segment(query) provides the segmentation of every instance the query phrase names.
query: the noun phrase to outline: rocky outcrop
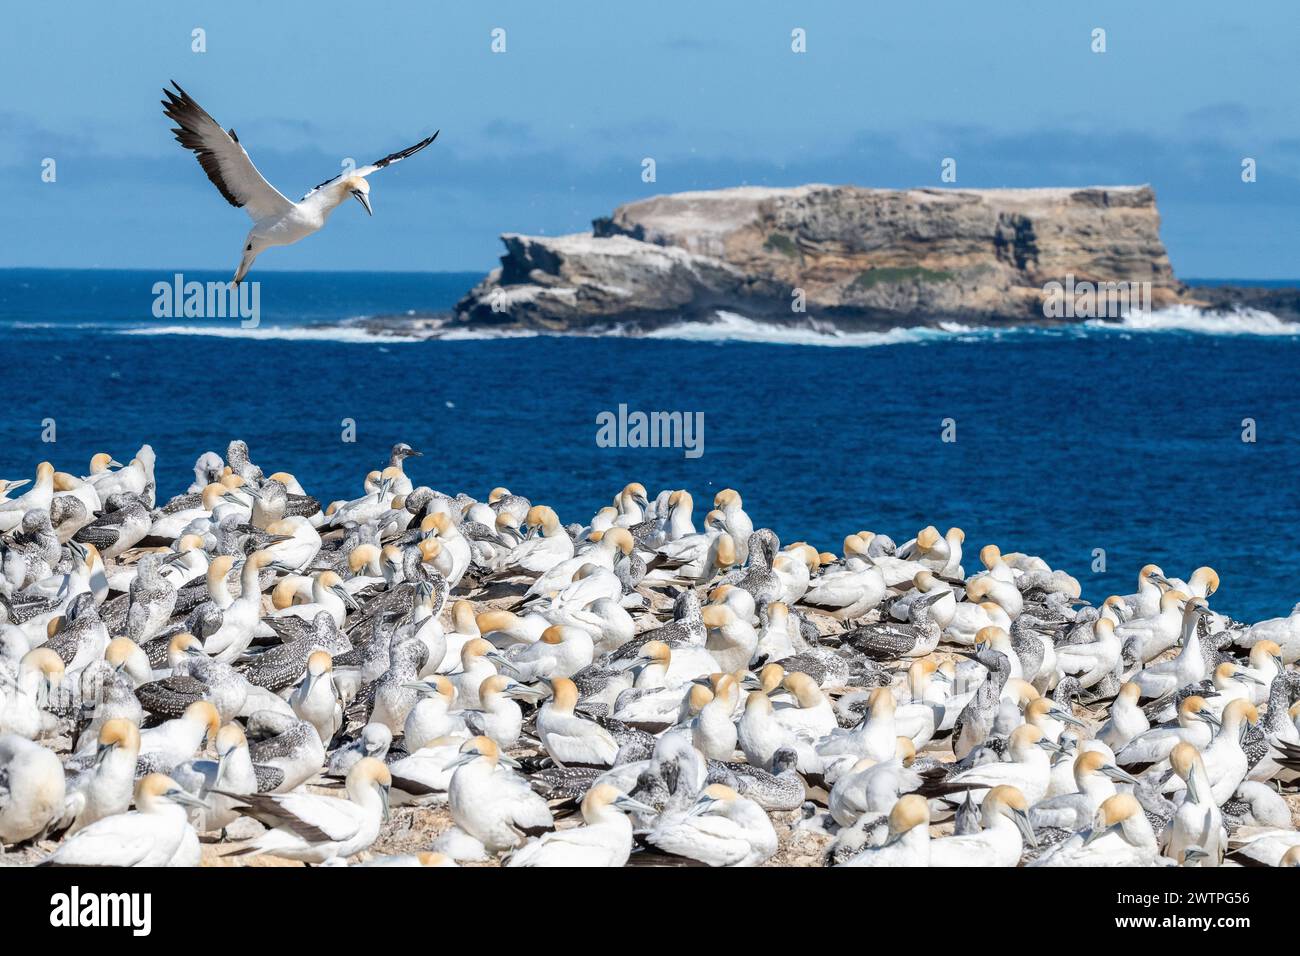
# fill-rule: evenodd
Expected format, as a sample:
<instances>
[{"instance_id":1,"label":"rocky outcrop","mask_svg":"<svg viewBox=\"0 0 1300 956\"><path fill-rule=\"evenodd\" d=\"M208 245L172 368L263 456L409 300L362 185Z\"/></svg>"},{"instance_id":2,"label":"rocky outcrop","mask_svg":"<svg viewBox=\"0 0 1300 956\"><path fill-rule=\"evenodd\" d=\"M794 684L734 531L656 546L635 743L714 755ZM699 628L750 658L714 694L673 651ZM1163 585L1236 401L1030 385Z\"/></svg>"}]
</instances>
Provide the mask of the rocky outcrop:
<instances>
[{"instance_id":1,"label":"rocky outcrop","mask_svg":"<svg viewBox=\"0 0 1300 956\"><path fill-rule=\"evenodd\" d=\"M1045 287L1052 283L1147 283L1154 308L1183 299L1162 242L1154 193L1148 186L1063 189L967 190L943 189L884 190L812 184L789 189L745 188L665 195L627 204L594 223L592 232L558 237L505 235L503 263L456 305L456 321L472 324L562 330L614 325L647 327L683 319L709 319L721 308L768 321L798 323L827 318L840 327L912 324L952 320L984 323L1045 321Z\"/></svg>"}]
</instances>

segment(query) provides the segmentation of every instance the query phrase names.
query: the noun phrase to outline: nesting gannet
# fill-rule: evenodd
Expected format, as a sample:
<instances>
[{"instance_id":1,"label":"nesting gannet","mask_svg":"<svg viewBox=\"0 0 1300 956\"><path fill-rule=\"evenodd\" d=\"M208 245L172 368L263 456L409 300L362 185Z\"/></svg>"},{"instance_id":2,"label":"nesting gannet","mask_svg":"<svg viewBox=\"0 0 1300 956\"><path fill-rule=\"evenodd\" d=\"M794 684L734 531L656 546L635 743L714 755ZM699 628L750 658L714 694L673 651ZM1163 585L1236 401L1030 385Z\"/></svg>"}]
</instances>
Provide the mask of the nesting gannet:
<instances>
[{"instance_id":1,"label":"nesting gannet","mask_svg":"<svg viewBox=\"0 0 1300 956\"><path fill-rule=\"evenodd\" d=\"M986 867L1013 867L1018 864L1025 844L1034 845L1035 839L1024 795L1013 786L1004 785L991 789L981 804L981 821L983 829L976 833L931 840L929 866Z\"/></svg>"},{"instance_id":2,"label":"nesting gannet","mask_svg":"<svg viewBox=\"0 0 1300 956\"><path fill-rule=\"evenodd\" d=\"M1201 756L1191 744L1179 743L1169 756L1174 770L1185 783L1185 795L1162 837L1165 855L1181 862L1188 847L1198 847L1202 855L1191 865L1216 866L1220 864L1226 849L1227 835L1217 801L1213 798L1210 780Z\"/></svg>"},{"instance_id":3,"label":"nesting gannet","mask_svg":"<svg viewBox=\"0 0 1300 956\"><path fill-rule=\"evenodd\" d=\"M423 680L407 685L418 692L418 698L409 711L403 726L403 741L408 753L413 753L437 738L454 736L465 737L472 736L468 731L465 721L464 712L451 713L455 698L455 688L450 679L442 675L434 675ZM503 684L508 687L511 681L502 677ZM497 678L496 674L485 679L484 683Z\"/></svg>"},{"instance_id":4,"label":"nesting gannet","mask_svg":"<svg viewBox=\"0 0 1300 956\"><path fill-rule=\"evenodd\" d=\"M828 796L827 806L832 818L843 827L851 826L864 815L887 815L901 794L917 790L923 779L909 766L915 757L915 750L907 737L898 737L895 754L890 760L878 761L865 757L837 776Z\"/></svg>"},{"instance_id":5,"label":"nesting gannet","mask_svg":"<svg viewBox=\"0 0 1300 956\"><path fill-rule=\"evenodd\" d=\"M20 526L21 522L28 511L38 509L48 513L53 499L55 470L51 462L41 462L36 469L36 479L31 489L18 498L0 502L0 534L7 534Z\"/></svg>"},{"instance_id":6,"label":"nesting gannet","mask_svg":"<svg viewBox=\"0 0 1300 956\"><path fill-rule=\"evenodd\" d=\"M1150 723L1145 713L1138 705L1141 693L1140 687L1131 681L1123 684L1112 705L1108 721L1096 732L1096 737L1117 753L1133 740L1150 729Z\"/></svg>"},{"instance_id":7,"label":"nesting gannet","mask_svg":"<svg viewBox=\"0 0 1300 956\"><path fill-rule=\"evenodd\" d=\"M9 733L30 739L36 739L52 728L53 717L42 706L49 698L49 692L61 682L65 669L62 659L49 647L37 647L25 653L18 666L12 688L5 688L0 681L0 733Z\"/></svg>"},{"instance_id":8,"label":"nesting gannet","mask_svg":"<svg viewBox=\"0 0 1300 956\"><path fill-rule=\"evenodd\" d=\"M1184 623L1183 607L1189 596L1181 591L1172 588L1161 596L1158 609L1155 614L1148 617L1133 617L1121 624L1115 629L1124 645L1133 647L1133 656L1140 661L1150 661L1178 642Z\"/></svg>"},{"instance_id":9,"label":"nesting gannet","mask_svg":"<svg viewBox=\"0 0 1300 956\"><path fill-rule=\"evenodd\" d=\"M592 766L608 766L613 764L619 748L612 734L599 724L574 712L578 700L577 689L573 681L566 678L557 678L552 683L553 697L541 706L536 717L537 735L547 753L558 763L565 766L572 764Z\"/></svg>"},{"instance_id":10,"label":"nesting gannet","mask_svg":"<svg viewBox=\"0 0 1300 956\"><path fill-rule=\"evenodd\" d=\"M462 710L459 715L469 735L490 737L501 749L510 749L518 743L524 717L516 699L534 699L544 696L544 692L524 685L504 675L495 675L486 679L479 688L480 710Z\"/></svg>"},{"instance_id":11,"label":"nesting gannet","mask_svg":"<svg viewBox=\"0 0 1300 956\"><path fill-rule=\"evenodd\" d=\"M1220 726L1214 737L1201 753L1214 804L1219 806L1230 797L1245 778L1251 763L1242 745L1248 726L1259 723L1259 711L1249 700L1237 699L1228 704L1223 713ZM1187 782L1179 776L1162 785L1162 792L1171 793L1186 789Z\"/></svg>"},{"instance_id":12,"label":"nesting gannet","mask_svg":"<svg viewBox=\"0 0 1300 956\"><path fill-rule=\"evenodd\" d=\"M187 818L187 807L204 808L204 804L181 788L176 782L164 774L150 773L138 783L135 799L137 810L101 818L65 841L40 865L53 866L98 866L131 867L198 866L199 847L196 835Z\"/></svg>"},{"instance_id":13,"label":"nesting gannet","mask_svg":"<svg viewBox=\"0 0 1300 956\"><path fill-rule=\"evenodd\" d=\"M924 867L929 865L931 852L930 823L930 809L924 798L913 793L899 798L889 813L886 839L881 845L867 848L841 865L855 867Z\"/></svg>"},{"instance_id":14,"label":"nesting gannet","mask_svg":"<svg viewBox=\"0 0 1300 956\"><path fill-rule=\"evenodd\" d=\"M210 737L214 737L221 726L220 716L214 705L205 699L189 704L182 716L142 731L137 769L138 776L152 772L167 772L195 755Z\"/></svg>"},{"instance_id":15,"label":"nesting gannet","mask_svg":"<svg viewBox=\"0 0 1300 956\"><path fill-rule=\"evenodd\" d=\"M598 784L588 791L581 804L584 825L547 833L526 843L507 858L504 865L508 867L621 867L627 863L632 847L632 825L623 810L654 814L654 809L630 797L608 784Z\"/></svg>"},{"instance_id":16,"label":"nesting gannet","mask_svg":"<svg viewBox=\"0 0 1300 956\"><path fill-rule=\"evenodd\" d=\"M244 731L236 724L225 724L217 733L215 745L218 760L199 759L187 762L172 770L172 777L188 792L203 802L204 808L195 808L191 815L192 824L198 832L222 831L240 815L237 805L242 803L245 795L258 793L257 775Z\"/></svg>"},{"instance_id":17,"label":"nesting gannet","mask_svg":"<svg viewBox=\"0 0 1300 956\"><path fill-rule=\"evenodd\" d=\"M1121 793L1107 799L1099 809L1091 826L1065 841L1029 865L1055 867L1060 866L1109 867L1154 865L1160 855L1152 827L1137 799L1131 794Z\"/></svg>"},{"instance_id":18,"label":"nesting gannet","mask_svg":"<svg viewBox=\"0 0 1300 956\"><path fill-rule=\"evenodd\" d=\"M527 781L508 768L500 766L500 753L495 743L486 737L476 737L464 743L448 790L449 804L453 818L460 831L479 844L479 851L494 854L523 845L526 839L554 828L554 820L546 802L531 789Z\"/></svg>"},{"instance_id":19,"label":"nesting gannet","mask_svg":"<svg viewBox=\"0 0 1300 956\"><path fill-rule=\"evenodd\" d=\"M212 791L235 800L238 811L263 823L269 829L249 845L226 856L268 854L309 863L321 863L336 857L347 857L366 849L374 842L388 813L391 776L386 766L375 758L363 758L349 771L346 781L347 800L304 793L243 795L218 789Z\"/></svg>"},{"instance_id":20,"label":"nesting gannet","mask_svg":"<svg viewBox=\"0 0 1300 956\"><path fill-rule=\"evenodd\" d=\"M236 285L243 279L257 256L266 248L294 243L321 229L334 209L352 196L372 215L367 176L415 154L436 140L437 132L413 145L318 185L296 203L289 201L261 176L232 129L227 133L173 80L175 91L163 89L166 99L162 103L166 116L178 126L172 130L181 146L194 151L208 178L231 205L246 210L254 224L245 241L242 258L233 278Z\"/></svg>"},{"instance_id":21,"label":"nesting gannet","mask_svg":"<svg viewBox=\"0 0 1300 956\"><path fill-rule=\"evenodd\" d=\"M63 768L54 752L21 736L11 733L0 733L0 845L23 842L39 835L57 821L64 809L65 783Z\"/></svg>"},{"instance_id":22,"label":"nesting gannet","mask_svg":"<svg viewBox=\"0 0 1300 956\"><path fill-rule=\"evenodd\" d=\"M1181 742L1188 742L1201 749L1207 746L1220 722L1207 708L1205 699L1196 694L1183 699L1178 708L1176 725L1154 727L1136 737L1117 752L1116 758L1119 765L1133 772L1141 772L1167 759L1174 746Z\"/></svg>"},{"instance_id":23,"label":"nesting gannet","mask_svg":"<svg viewBox=\"0 0 1300 956\"><path fill-rule=\"evenodd\" d=\"M735 676L723 673L718 679L712 698L701 707L691 724L692 743L706 758L725 761L730 760L736 748L737 740L737 729L732 717L738 697L739 689Z\"/></svg>"},{"instance_id":24,"label":"nesting gannet","mask_svg":"<svg viewBox=\"0 0 1300 956\"><path fill-rule=\"evenodd\" d=\"M1279 646L1283 663L1293 664L1300 660L1300 603L1296 603L1289 616L1268 619L1254 624L1235 635L1234 639L1237 644L1249 648L1261 640L1270 640Z\"/></svg>"},{"instance_id":25,"label":"nesting gannet","mask_svg":"<svg viewBox=\"0 0 1300 956\"><path fill-rule=\"evenodd\" d=\"M343 712L341 698L333 679L332 658L328 652L319 649L309 655L304 675L290 696L289 703L298 717L311 723L324 743L328 744L343 723Z\"/></svg>"},{"instance_id":26,"label":"nesting gannet","mask_svg":"<svg viewBox=\"0 0 1300 956\"><path fill-rule=\"evenodd\" d=\"M1191 598L1185 602L1181 615L1181 650L1175 658L1145 667L1131 678L1139 685L1141 699L1155 699L1162 698L1189 684L1197 683L1206 676L1205 657L1202 652L1197 620L1209 612L1203 600L1198 598ZM1106 622L1098 621L1099 627Z\"/></svg>"},{"instance_id":27,"label":"nesting gannet","mask_svg":"<svg viewBox=\"0 0 1300 956\"><path fill-rule=\"evenodd\" d=\"M98 747L92 766L68 780L62 824L70 835L102 818L126 812L131 804L136 776L136 764L140 746L140 733L135 723L119 718L105 721L98 733Z\"/></svg>"},{"instance_id":28,"label":"nesting gannet","mask_svg":"<svg viewBox=\"0 0 1300 956\"><path fill-rule=\"evenodd\" d=\"M714 784L705 788L695 803L684 813L662 814L654 827L646 836L646 843L669 854L699 861L710 866L746 867L761 864L774 855L778 844L777 835L766 812L752 800L741 796L733 789L724 785Z\"/></svg>"},{"instance_id":29,"label":"nesting gannet","mask_svg":"<svg viewBox=\"0 0 1300 956\"><path fill-rule=\"evenodd\" d=\"M935 794L969 792L976 803L981 803L990 788L1002 785L1015 786L1032 805L1046 796L1051 770L1050 761L1044 747L1053 746L1045 740L1039 728L1026 724L1015 729L1008 739L1006 759L1002 762L984 764L959 771L943 780L934 790Z\"/></svg>"}]
</instances>

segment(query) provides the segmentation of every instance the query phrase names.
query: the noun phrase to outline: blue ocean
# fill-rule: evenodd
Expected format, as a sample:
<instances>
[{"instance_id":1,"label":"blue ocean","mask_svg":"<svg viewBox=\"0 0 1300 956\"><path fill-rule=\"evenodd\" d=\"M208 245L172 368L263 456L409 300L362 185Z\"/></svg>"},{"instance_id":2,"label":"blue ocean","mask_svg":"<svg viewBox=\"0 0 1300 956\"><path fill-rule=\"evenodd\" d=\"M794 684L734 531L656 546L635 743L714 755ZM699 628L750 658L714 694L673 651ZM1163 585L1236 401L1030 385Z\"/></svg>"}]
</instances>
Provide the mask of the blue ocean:
<instances>
[{"instance_id":1,"label":"blue ocean","mask_svg":"<svg viewBox=\"0 0 1300 956\"><path fill-rule=\"evenodd\" d=\"M260 326L242 330L237 319L154 318L156 272L0 270L0 355L9 371L8 406L0 421L0 478L29 477L42 458L80 474L98 450L126 461L144 441L157 450L160 496L185 490L197 455L242 437L265 470L288 470L323 500L358 496L365 473L384 464L391 444L404 440L427 454L407 464L416 482L482 497L497 484L555 507L564 522L586 520L628 481L692 491L700 522L716 490L739 489L756 524L836 552L845 533L868 528L904 540L925 524L966 529L969 570L982 543L1033 553L1079 577L1089 598L1132 592L1138 567L1151 560L1178 577L1209 563L1223 578L1213 606L1247 621L1287 613L1300 596L1300 552L1288 538L1300 501L1300 409L1293 380L1300 363L1300 328L1261 312L1210 316L1189 310L1050 329L993 330L958 326L851 335L766 328L738 316L662 330L653 337L375 337L357 323L366 316L445 312L480 276L473 274L261 273ZM628 410L703 413L703 454L690 459L682 448L607 448L596 445L598 414ZM187 273L186 279L226 281L229 273ZM54 419L56 442L41 441L46 419ZM355 423L355 442L343 441L347 419ZM1242 441L1250 418L1255 441Z\"/></svg>"}]
</instances>

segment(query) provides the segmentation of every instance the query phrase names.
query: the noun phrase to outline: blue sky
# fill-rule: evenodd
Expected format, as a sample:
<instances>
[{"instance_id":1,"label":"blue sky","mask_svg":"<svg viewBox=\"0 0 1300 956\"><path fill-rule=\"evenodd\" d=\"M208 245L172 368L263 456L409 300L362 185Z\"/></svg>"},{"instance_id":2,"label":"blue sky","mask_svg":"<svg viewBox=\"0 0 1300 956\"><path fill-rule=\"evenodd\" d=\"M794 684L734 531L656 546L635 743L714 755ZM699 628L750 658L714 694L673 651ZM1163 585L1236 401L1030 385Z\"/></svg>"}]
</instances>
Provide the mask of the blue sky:
<instances>
[{"instance_id":1,"label":"blue sky","mask_svg":"<svg viewBox=\"0 0 1300 956\"><path fill-rule=\"evenodd\" d=\"M485 270L496 263L501 231L560 233L581 230L619 203L659 192L754 183L786 185L817 181L887 187L938 186L941 159L955 157L961 187L1152 183L1175 270L1183 277L1300 277L1295 241L1300 210L1300 72L1294 52L1300 9L1292 0L1236 5L1217 3L873 2L448 3L208 3L149 0L120 4L75 0L59 4L9 4L0 45L0 176L7 192L0 235L0 266L233 269L249 221L220 198L196 164L172 139L158 103L161 86L175 77L225 126L234 126L264 175L292 199L337 171L344 156L366 162L442 128L434 148L372 179L375 219L350 203L319 236L261 257L258 269ZM1242 184L1239 165L1247 155L1258 161L1258 182ZM791 53L790 30L806 29L808 53ZM657 183L641 182L641 159L656 158ZM206 29L207 53L191 53L191 30ZM41 160L57 160L57 183L41 182ZM489 50L494 27L506 29L506 54ZM1106 53L1089 49L1094 27L1106 29Z\"/></svg>"}]
</instances>

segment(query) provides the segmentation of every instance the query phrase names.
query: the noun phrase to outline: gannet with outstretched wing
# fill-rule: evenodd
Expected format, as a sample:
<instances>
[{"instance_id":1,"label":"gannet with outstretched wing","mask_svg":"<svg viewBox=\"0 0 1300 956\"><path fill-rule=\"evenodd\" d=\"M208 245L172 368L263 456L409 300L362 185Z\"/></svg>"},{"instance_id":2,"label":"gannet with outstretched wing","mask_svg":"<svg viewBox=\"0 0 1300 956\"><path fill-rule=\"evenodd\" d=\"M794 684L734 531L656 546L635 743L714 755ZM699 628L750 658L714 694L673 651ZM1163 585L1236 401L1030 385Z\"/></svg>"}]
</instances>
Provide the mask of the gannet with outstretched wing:
<instances>
[{"instance_id":1,"label":"gannet with outstretched wing","mask_svg":"<svg viewBox=\"0 0 1300 956\"><path fill-rule=\"evenodd\" d=\"M234 283L241 282L259 253L268 247L292 244L321 229L334 209L352 195L373 215L366 176L421 151L436 139L438 132L411 146L318 185L295 204L286 198L259 173L232 128L227 132L174 81L175 92L165 88L164 113L178 125L172 130L178 142L195 153L207 176L231 205L245 210L255 222L247 237Z\"/></svg>"}]
</instances>

